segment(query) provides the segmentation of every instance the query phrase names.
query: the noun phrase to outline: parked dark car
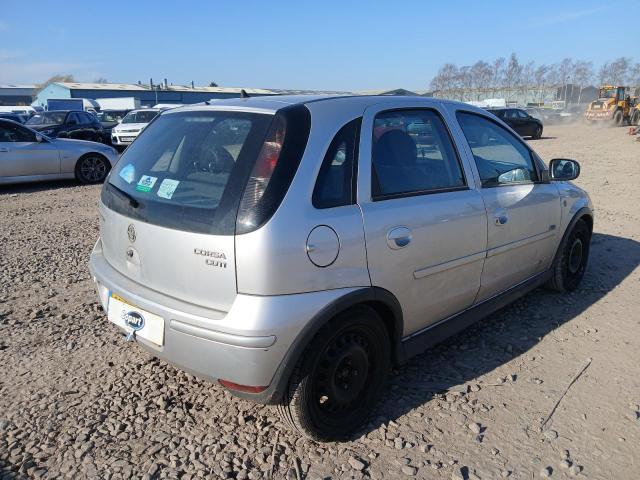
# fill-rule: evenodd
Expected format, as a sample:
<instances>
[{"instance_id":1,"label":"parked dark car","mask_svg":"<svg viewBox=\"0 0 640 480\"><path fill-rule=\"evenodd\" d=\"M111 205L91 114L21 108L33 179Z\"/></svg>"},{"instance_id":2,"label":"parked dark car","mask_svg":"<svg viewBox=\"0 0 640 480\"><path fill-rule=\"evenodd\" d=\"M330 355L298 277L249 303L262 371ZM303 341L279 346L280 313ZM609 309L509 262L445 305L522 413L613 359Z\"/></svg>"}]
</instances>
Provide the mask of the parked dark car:
<instances>
[{"instance_id":1,"label":"parked dark car","mask_svg":"<svg viewBox=\"0 0 640 480\"><path fill-rule=\"evenodd\" d=\"M493 109L489 111L502 120L514 130L522 137L528 136L534 139L538 139L541 138L543 130L543 125L540 120L530 115L524 110L516 108L504 108L500 109Z\"/></svg>"},{"instance_id":2,"label":"parked dark car","mask_svg":"<svg viewBox=\"0 0 640 480\"><path fill-rule=\"evenodd\" d=\"M31 117L25 124L31 128L42 133L47 136L53 138L68 138L101 142L103 139L103 128L99 120L95 115L82 111L64 111L49 111L38 113Z\"/></svg>"},{"instance_id":3,"label":"parked dark car","mask_svg":"<svg viewBox=\"0 0 640 480\"><path fill-rule=\"evenodd\" d=\"M3 113L0 113L0 119L12 120L13 121L23 124L28 120L29 116L21 114L5 112L1 112Z\"/></svg>"},{"instance_id":4,"label":"parked dark car","mask_svg":"<svg viewBox=\"0 0 640 480\"><path fill-rule=\"evenodd\" d=\"M122 120L131 110L103 110L97 114L97 116L103 128L103 139L104 143L111 144L111 134L113 127L119 124Z\"/></svg>"}]
</instances>

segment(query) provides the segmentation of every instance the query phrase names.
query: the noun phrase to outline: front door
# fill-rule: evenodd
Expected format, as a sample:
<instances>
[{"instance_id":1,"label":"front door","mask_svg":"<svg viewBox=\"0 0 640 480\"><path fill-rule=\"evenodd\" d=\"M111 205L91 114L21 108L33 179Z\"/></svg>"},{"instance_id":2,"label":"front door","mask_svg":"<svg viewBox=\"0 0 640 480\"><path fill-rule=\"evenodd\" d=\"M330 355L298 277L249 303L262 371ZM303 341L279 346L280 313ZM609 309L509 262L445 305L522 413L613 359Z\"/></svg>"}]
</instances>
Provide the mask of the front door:
<instances>
[{"instance_id":1,"label":"front door","mask_svg":"<svg viewBox=\"0 0 640 480\"><path fill-rule=\"evenodd\" d=\"M463 165L438 109L414 108L385 111L378 106L365 110L362 127L359 168L358 199L363 214L368 264L372 285L386 289L399 300L403 312L405 337L469 307L477 296L486 249L487 220L483 201L474 184L469 168Z\"/></svg>"},{"instance_id":2,"label":"front door","mask_svg":"<svg viewBox=\"0 0 640 480\"><path fill-rule=\"evenodd\" d=\"M487 253L478 301L487 299L547 269L550 265L559 232L561 210L558 189L551 183L541 181L540 165L535 159L535 155L523 141L488 117L475 113L458 111L456 116L470 148L470 152L476 164L482 186L481 191L488 217L488 236Z\"/></svg>"},{"instance_id":3,"label":"front door","mask_svg":"<svg viewBox=\"0 0 640 480\"><path fill-rule=\"evenodd\" d=\"M49 142L38 142L34 133L26 128L8 122L0 124L0 177L11 177L60 174L60 161L57 149Z\"/></svg>"}]
</instances>

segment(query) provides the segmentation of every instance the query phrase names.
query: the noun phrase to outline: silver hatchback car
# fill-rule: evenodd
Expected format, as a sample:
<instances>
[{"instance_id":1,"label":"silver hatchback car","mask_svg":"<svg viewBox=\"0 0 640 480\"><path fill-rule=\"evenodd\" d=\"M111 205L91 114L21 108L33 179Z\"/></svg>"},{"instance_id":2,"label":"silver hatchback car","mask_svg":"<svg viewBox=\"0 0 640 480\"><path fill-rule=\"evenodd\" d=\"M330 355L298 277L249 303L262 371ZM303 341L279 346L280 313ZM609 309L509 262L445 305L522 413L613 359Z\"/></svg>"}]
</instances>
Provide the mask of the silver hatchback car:
<instances>
[{"instance_id":1,"label":"silver hatchback car","mask_svg":"<svg viewBox=\"0 0 640 480\"><path fill-rule=\"evenodd\" d=\"M128 148L103 185L100 208L101 233L89 263L107 317L149 352L196 375L216 381L239 396L277 405L286 423L316 440L342 439L358 428L375 406L391 364L401 362L462 329L543 283L559 292L575 289L587 265L594 210L587 194L569 182L579 175L579 165L574 160L554 159L549 170L535 152L505 124L489 113L466 104L423 98L371 96L341 97L284 96L227 100L163 111Z\"/></svg>"}]
</instances>

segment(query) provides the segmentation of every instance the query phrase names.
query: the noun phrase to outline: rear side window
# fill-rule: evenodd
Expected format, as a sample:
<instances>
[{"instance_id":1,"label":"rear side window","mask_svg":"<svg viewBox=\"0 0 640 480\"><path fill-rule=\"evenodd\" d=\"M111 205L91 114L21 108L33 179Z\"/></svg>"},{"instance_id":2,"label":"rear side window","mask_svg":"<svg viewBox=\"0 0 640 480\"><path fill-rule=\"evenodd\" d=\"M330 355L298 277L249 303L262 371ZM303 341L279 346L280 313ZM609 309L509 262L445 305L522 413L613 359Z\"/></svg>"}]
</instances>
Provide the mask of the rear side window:
<instances>
[{"instance_id":1,"label":"rear side window","mask_svg":"<svg viewBox=\"0 0 640 480\"><path fill-rule=\"evenodd\" d=\"M538 176L531 151L524 145L522 141L505 129L492 121L482 116L470 113L458 112L457 118L471 149L480 175L483 187L491 187L509 184L531 183L538 180Z\"/></svg>"},{"instance_id":2,"label":"rear side window","mask_svg":"<svg viewBox=\"0 0 640 480\"><path fill-rule=\"evenodd\" d=\"M314 207L321 209L353 204L355 200L356 190L355 184L358 146L361 118L358 118L344 125L335 136L330 145L324 158L315 186L312 200Z\"/></svg>"},{"instance_id":3,"label":"rear side window","mask_svg":"<svg viewBox=\"0 0 640 480\"><path fill-rule=\"evenodd\" d=\"M228 111L185 111L167 113L154 120L125 152L110 174L108 182L103 186L102 201L107 207L132 218L178 230L224 235L250 231L262 225L273 213L282 199L295 172L308 137L309 120L296 122L285 113L269 114ZM306 128L306 136L300 130L302 125Z\"/></svg>"},{"instance_id":4,"label":"rear side window","mask_svg":"<svg viewBox=\"0 0 640 480\"><path fill-rule=\"evenodd\" d=\"M374 123L372 158L373 162L372 189L374 200L398 196L443 191L454 189L465 188L465 180L459 160L446 127L438 114L431 110L420 109L383 112L376 117Z\"/></svg>"}]
</instances>

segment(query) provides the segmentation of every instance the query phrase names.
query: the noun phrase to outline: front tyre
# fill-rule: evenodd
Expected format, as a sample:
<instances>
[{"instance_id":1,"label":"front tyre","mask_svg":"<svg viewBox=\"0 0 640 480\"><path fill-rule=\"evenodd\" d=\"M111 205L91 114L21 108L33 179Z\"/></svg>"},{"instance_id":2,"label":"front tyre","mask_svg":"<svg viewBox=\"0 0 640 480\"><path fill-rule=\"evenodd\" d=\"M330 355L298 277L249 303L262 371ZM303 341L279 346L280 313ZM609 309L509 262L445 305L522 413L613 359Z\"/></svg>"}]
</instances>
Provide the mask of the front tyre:
<instances>
[{"instance_id":1,"label":"front tyre","mask_svg":"<svg viewBox=\"0 0 640 480\"><path fill-rule=\"evenodd\" d=\"M614 115L613 120L615 126L622 126L623 122L623 114L621 110L617 110Z\"/></svg>"},{"instance_id":2,"label":"front tyre","mask_svg":"<svg viewBox=\"0 0 640 480\"><path fill-rule=\"evenodd\" d=\"M534 133L532 136L533 139L537 140L541 138L542 136L542 132L543 130L541 126L537 126L535 129Z\"/></svg>"},{"instance_id":3,"label":"front tyre","mask_svg":"<svg viewBox=\"0 0 640 480\"><path fill-rule=\"evenodd\" d=\"M105 179L110 169L109 161L103 156L97 153L90 153L81 157L76 164L75 175L79 182L83 184L91 184L102 183Z\"/></svg>"},{"instance_id":4,"label":"front tyre","mask_svg":"<svg viewBox=\"0 0 640 480\"><path fill-rule=\"evenodd\" d=\"M383 388L390 365L390 341L388 332L380 316L372 308L362 305L350 309L337 316L319 331L304 351L294 370L278 410L283 420L288 426L314 440L329 441L344 439L354 432L367 418L375 406Z\"/></svg>"},{"instance_id":5,"label":"front tyre","mask_svg":"<svg viewBox=\"0 0 640 480\"><path fill-rule=\"evenodd\" d=\"M589 228L583 220L578 220L570 233L560 246L560 250L552 268L552 277L547 284L548 288L554 291L561 292L569 292L574 290L580 284L587 266L591 235Z\"/></svg>"}]
</instances>

